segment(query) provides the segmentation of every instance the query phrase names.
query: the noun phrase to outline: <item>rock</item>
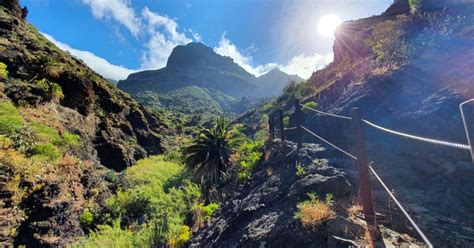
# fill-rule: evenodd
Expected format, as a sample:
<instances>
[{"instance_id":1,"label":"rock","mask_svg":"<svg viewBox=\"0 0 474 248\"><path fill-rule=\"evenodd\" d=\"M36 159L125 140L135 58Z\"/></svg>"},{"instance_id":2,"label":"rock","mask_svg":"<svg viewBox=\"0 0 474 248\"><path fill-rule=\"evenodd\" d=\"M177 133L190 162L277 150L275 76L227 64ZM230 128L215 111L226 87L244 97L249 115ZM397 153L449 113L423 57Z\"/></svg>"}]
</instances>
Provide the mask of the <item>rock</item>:
<instances>
[{"instance_id":1,"label":"rock","mask_svg":"<svg viewBox=\"0 0 474 248\"><path fill-rule=\"evenodd\" d=\"M307 193L314 192L321 196L328 194L333 194L336 200L347 200L351 191L351 185L345 177L343 172L327 164L327 161L318 160L317 155L324 149L316 145L305 145L300 151L296 151L296 144L289 142L271 142L265 146L270 154L269 159L258 165L257 171L250 181L235 194L227 204L223 205L216 217L211 221L210 225L192 236L190 246L194 247L281 247L327 247L328 231L331 223L339 223L338 220L328 221L321 229L314 231L304 229L294 215L298 202L307 199ZM303 166L308 173L304 176L296 176L295 161L304 161ZM272 172L270 177L266 171L271 168ZM336 233L337 227L330 227Z\"/></svg>"}]
</instances>

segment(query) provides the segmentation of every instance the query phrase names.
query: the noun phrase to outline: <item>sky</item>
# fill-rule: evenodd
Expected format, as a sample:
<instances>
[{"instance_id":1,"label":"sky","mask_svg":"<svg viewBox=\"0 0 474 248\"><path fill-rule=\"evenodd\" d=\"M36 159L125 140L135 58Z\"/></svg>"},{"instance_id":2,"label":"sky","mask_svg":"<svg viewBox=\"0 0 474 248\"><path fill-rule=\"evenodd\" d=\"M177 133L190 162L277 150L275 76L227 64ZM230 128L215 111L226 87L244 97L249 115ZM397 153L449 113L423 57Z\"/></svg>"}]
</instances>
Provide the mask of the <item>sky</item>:
<instances>
[{"instance_id":1,"label":"sky","mask_svg":"<svg viewBox=\"0 0 474 248\"><path fill-rule=\"evenodd\" d=\"M312 72L323 67L332 61L332 45L334 38L331 27L341 22L380 14L388 8L394 0L20 0L21 4L27 6L29 10L28 18L43 34L60 48L80 58L93 69L106 78L117 80L124 79L131 73L142 70L158 69L164 67L173 47L191 42L201 42L210 47L219 54L233 58L235 62L254 75L259 76L274 68L278 68L289 74L296 74L303 78L309 78Z\"/></svg>"}]
</instances>

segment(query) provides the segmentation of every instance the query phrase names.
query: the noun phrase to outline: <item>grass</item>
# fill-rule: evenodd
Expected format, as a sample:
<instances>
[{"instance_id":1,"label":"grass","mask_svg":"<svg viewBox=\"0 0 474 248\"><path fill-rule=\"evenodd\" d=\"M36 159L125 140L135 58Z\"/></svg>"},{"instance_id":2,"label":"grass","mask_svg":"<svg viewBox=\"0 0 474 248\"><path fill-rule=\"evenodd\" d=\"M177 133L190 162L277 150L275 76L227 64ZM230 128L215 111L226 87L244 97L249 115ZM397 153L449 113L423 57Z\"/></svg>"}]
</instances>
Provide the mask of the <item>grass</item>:
<instances>
[{"instance_id":1,"label":"grass","mask_svg":"<svg viewBox=\"0 0 474 248\"><path fill-rule=\"evenodd\" d=\"M331 194L326 195L326 200L322 201L318 198L316 194L310 193L308 195L310 199L302 202L297 205L297 211L295 214L295 218L299 219L303 227L309 229L315 229L323 223L334 216L334 213L332 209L333 200L331 199L333 198Z\"/></svg>"},{"instance_id":2,"label":"grass","mask_svg":"<svg viewBox=\"0 0 474 248\"><path fill-rule=\"evenodd\" d=\"M86 247L120 247L124 244L131 244L135 247L156 247L164 245L171 247L181 247L190 237L190 227L184 224L188 217L201 202L201 189L195 184L185 179L187 175L186 167L172 156L153 156L141 160L124 172L117 194L106 200L106 210L99 214L97 219L103 219L106 225L99 225L98 231L94 232L84 242ZM215 211L214 207L208 207L207 212ZM122 236L114 240L115 235ZM134 230L132 234L128 233L129 230Z\"/></svg>"},{"instance_id":3,"label":"grass","mask_svg":"<svg viewBox=\"0 0 474 248\"><path fill-rule=\"evenodd\" d=\"M19 112L15 106L8 101L4 100L0 100L0 134L5 134L16 130L22 127L24 123L23 119L20 115Z\"/></svg>"}]
</instances>

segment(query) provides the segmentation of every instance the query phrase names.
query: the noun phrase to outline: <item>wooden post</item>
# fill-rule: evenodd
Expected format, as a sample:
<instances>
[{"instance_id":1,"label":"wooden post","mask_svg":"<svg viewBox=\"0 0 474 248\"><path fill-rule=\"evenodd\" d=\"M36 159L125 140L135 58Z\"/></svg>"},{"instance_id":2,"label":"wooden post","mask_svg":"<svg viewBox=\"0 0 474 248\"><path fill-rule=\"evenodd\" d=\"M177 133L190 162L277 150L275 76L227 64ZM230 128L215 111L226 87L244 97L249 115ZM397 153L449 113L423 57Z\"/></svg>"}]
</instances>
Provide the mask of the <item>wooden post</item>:
<instances>
[{"instance_id":1,"label":"wooden post","mask_svg":"<svg viewBox=\"0 0 474 248\"><path fill-rule=\"evenodd\" d=\"M284 118L283 115L283 110L281 109L279 109L279 123L281 131L280 136L281 134L281 141L284 141L285 139L285 133L284 128L285 130L283 119Z\"/></svg>"},{"instance_id":2,"label":"wooden post","mask_svg":"<svg viewBox=\"0 0 474 248\"><path fill-rule=\"evenodd\" d=\"M302 129L303 115L300 103L298 99L295 99L295 110L296 128L296 137L297 147L299 150L302 146L302 139L303 131Z\"/></svg>"},{"instance_id":3,"label":"wooden post","mask_svg":"<svg viewBox=\"0 0 474 248\"><path fill-rule=\"evenodd\" d=\"M356 162L360 181L360 189L364 214L366 219L367 224L371 227L375 227L376 225L375 212L373 202L372 190L371 185L367 157L366 153L365 144L362 126L362 119L358 108L352 108L352 123L354 131L357 158Z\"/></svg>"},{"instance_id":4,"label":"wooden post","mask_svg":"<svg viewBox=\"0 0 474 248\"><path fill-rule=\"evenodd\" d=\"M272 112L269 116L269 126L270 140L273 140L275 138L274 121L274 115Z\"/></svg>"}]
</instances>

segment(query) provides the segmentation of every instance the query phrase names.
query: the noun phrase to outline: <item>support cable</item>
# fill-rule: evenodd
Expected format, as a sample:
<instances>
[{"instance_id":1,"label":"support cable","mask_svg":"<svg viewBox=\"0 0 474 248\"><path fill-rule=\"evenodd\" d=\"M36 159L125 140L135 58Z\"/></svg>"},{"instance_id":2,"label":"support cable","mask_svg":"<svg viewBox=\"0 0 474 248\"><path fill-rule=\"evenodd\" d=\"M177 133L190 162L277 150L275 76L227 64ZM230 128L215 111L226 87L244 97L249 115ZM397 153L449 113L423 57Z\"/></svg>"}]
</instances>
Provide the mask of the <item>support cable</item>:
<instances>
[{"instance_id":1,"label":"support cable","mask_svg":"<svg viewBox=\"0 0 474 248\"><path fill-rule=\"evenodd\" d=\"M421 230L401 204L395 197L382 180L372 167L369 164L369 168L373 174L377 179L384 189L389 195L392 199L397 205L405 216L416 230L417 232L428 246L429 248L433 248L433 246L426 236Z\"/></svg>"},{"instance_id":2,"label":"support cable","mask_svg":"<svg viewBox=\"0 0 474 248\"><path fill-rule=\"evenodd\" d=\"M354 156L348 152L338 147L330 142L319 136L313 132L303 126L301 126L301 128L314 136L327 144L341 152L355 160L357 160L357 157Z\"/></svg>"}]
</instances>

